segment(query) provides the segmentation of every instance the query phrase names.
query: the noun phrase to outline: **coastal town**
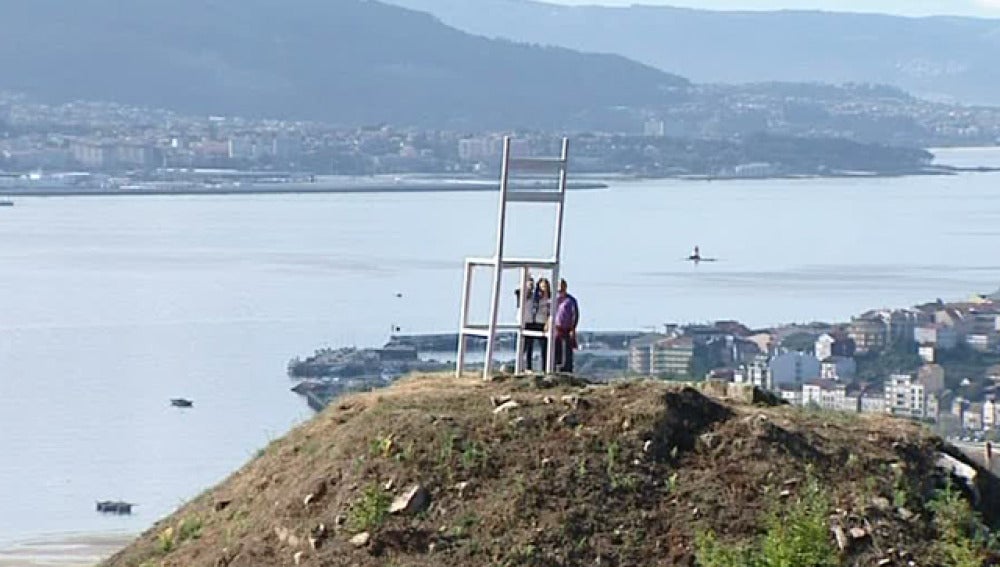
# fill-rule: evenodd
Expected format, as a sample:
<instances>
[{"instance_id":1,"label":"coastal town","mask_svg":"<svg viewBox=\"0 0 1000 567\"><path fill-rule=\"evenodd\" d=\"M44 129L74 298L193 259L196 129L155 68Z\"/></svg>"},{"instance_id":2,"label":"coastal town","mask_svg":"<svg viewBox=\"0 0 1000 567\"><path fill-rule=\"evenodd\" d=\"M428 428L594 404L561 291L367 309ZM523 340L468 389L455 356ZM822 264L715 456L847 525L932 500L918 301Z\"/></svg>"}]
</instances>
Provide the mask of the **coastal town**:
<instances>
[{"instance_id":1,"label":"coastal town","mask_svg":"<svg viewBox=\"0 0 1000 567\"><path fill-rule=\"evenodd\" d=\"M931 423L940 433L973 439L996 438L1000 382L1000 291L987 295L976 295L964 301L946 303L939 300L910 308L869 310L842 324L814 323L754 331L735 321L721 321L710 324L683 326L668 325L664 332L642 336L629 343L628 373L677 380L714 379L754 385L773 392L793 405L843 412L892 414Z\"/></svg>"},{"instance_id":2,"label":"coastal town","mask_svg":"<svg viewBox=\"0 0 1000 567\"><path fill-rule=\"evenodd\" d=\"M765 329L752 329L734 320L682 325L669 323L656 333L629 332L611 333L582 332L577 374L599 382L640 376L671 381L719 380L752 385L772 392L790 404L819 410L896 415L925 422L944 435L972 440L1000 439L1000 291L953 302L934 301L908 308L868 310L843 323L797 324ZM383 386L410 372L454 371L455 334L395 336L381 349L324 349L305 359L289 362L289 376L298 381L294 390L306 396L312 407L319 409L340 393ZM501 358L510 361L514 352L513 334L499 337Z\"/></svg>"},{"instance_id":3,"label":"coastal town","mask_svg":"<svg viewBox=\"0 0 1000 567\"><path fill-rule=\"evenodd\" d=\"M348 127L318 122L224 116L192 116L172 111L106 102L75 101L48 105L15 93L0 92L0 194L54 193L248 190L263 186L275 191L338 190L330 176L389 176L389 181L400 182L396 176L445 176L451 179L494 177L504 132L481 129L431 129L388 124ZM694 87L689 102L660 111L623 109L620 122L609 129L576 133L572 167L575 175L590 174L703 179L814 176L946 174L954 170L933 164L931 154L921 148L937 146L994 145L1000 138L1000 114L992 109L960 108L917 100L891 89L855 86L833 87L817 95L787 92L777 85L768 88ZM525 155L554 153L562 133L540 130L517 132L515 153ZM839 132L789 110L804 105L841 118L849 131ZM902 132L878 129L891 116L913 122Z\"/></svg>"}]
</instances>

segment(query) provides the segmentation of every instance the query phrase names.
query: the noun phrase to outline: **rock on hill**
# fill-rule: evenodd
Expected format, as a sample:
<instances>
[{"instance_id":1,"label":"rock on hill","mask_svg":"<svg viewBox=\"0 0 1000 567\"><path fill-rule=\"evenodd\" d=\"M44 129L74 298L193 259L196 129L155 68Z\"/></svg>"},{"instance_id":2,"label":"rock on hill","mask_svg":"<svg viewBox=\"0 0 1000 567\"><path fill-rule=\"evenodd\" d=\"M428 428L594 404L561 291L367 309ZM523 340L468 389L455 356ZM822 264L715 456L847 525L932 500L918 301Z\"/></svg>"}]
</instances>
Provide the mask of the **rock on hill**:
<instances>
[{"instance_id":1,"label":"rock on hill","mask_svg":"<svg viewBox=\"0 0 1000 567\"><path fill-rule=\"evenodd\" d=\"M974 479L967 490L992 525L1000 511L994 478L948 455L952 450L914 423L882 416L865 418L749 402L760 393L710 383L701 390L659 382L625 382L601 387L538 379L510 379L489 383L440 377L416 377L381 391L347 397L270 446L240 471L151 528L132 545L105 562L103 567L338 565L373 566L592 565L695 565L745 565L753 552L765 558L761 565L954 565L959 552L981 562L985 554L967 535L976 523L957 487L942 496L934 490L946 484L938 461Z\"/></svg>"},{"instance_id":2,"label":"rock on hill","mask_svg":"<svg viewBox=\"0 0 1000 567\"><path fill-rule=\"evenodd\" d=\"M64 0L0 2L0 88L23 91L46 100L93 99L162 107L198 114L225 114L320 120L349 125L386 123L438 127L586 127L616 106L669 102L688 81L614 55L597 55L482 38L447 27L429 15L368 0L180 0L169 1L89 0L77 9L68 10Z\"/></svg>"}]
</instances>

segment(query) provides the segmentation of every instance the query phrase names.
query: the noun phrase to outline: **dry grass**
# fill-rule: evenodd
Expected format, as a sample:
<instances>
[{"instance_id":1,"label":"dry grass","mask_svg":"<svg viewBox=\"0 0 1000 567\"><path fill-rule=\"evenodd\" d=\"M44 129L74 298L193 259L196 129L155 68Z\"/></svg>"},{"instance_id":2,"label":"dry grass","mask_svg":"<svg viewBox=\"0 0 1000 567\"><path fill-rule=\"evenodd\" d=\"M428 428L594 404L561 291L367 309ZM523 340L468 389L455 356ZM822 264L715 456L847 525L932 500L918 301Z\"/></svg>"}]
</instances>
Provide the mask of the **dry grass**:
<instances>
[{"instance_id":1,"label":"dry grass","mask_svg":"<svg viewBox=\"0 0 1000 567\"><path fill-rule=\"evenodd\" d=\"M765 514L782 498L794 494L810 474L826 488L845 528L868 525L872 535L843 554L844 565L872 565L891 547L921 557L935 534L926 514L906 523L891 512L872 510L873 498L902 499L919 515L923 498L934 489L933 458L940 442L912 423L886 418L857 418L778 407L755 406L710 398L693 389L649 380L608 385L540 384L528 378L495 382L420 375L384 390L347 397L265 449L263 455L150 530L104 566L291 566L297 553L301 565L414 566L539 565L692 565L695 534L709 528L725 541L745 540L759 535ZM348 541L361 527L349 518L378 499L380 490L394 496L414 483L427 487L432 497L429 509L415 516L392 515L369 524L371 541L360 549ZM200 532L165 553L157 547L158 535L196 517ZM495 400L509 396L521 407L494 414ZM325 527L314 550L309 539Z\"/></svg>"}]
</instances>

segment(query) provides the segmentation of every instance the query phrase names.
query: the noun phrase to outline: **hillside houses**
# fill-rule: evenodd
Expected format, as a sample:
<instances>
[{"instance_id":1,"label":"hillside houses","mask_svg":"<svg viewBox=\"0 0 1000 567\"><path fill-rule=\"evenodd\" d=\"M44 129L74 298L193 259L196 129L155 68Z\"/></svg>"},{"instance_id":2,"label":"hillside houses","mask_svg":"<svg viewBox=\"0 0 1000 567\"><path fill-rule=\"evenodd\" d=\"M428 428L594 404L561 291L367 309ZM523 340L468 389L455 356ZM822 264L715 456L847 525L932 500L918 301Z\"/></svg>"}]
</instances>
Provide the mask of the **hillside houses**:
<instances>
[{"instance_id":1,"label":"hillside houses","mask_svg":"<svg viewBox=\"0 0 1000 567\"><path fill-rule=\"evenodd\" d=\"M636 374L658 376L688 376L689 366L694 354L694 341L688 337L671 336L654 334L641 337L632 341L629 346L629 371Z\"/></svg>"},{"instance_id":2,"label":"hillside houses","mask_svg":"<svg viewBox=\"0 0 1000 567\"><path fill-rule=\"evenodd\" d=\"M956 348L961 342L980 352L996 352L1000 344L1000 305L987 300L943 305L933 305L927 309L931 312L932 320L915 330L914 338L921 347L934 347L935 352Z\"/></svg>"},{"instance_id":3,"label":"hillside houses","mask_svg":"<svg viewBox=\"0 0 1000 567\"><path fill-rule=\"evenodd\" d=\"M821 360L825 360L834 357L854 357L856 350L856 345L855 341L845 334L841 332L835 333L825 333L819 336L815 342L814 351L816 357Z\"/></svg>"},{"instance_id":4,"label":"hillside houses","mask_svg":"<svg viewBox=\"0 0 1000 567\"><path fill-rule=\"evenodd\" d=\"M853 319L848 326L847 335L855 342L857 354L863 354L882 350L891 343L910 339L917 327L931 322L931 315L916 309L895 309L893 310L875 310L869 311Z\"/></svg>"},{"instance_id":5,"label":"hillside houses","mask_svg":"<svg viewBox=\"0 0 1000 567\"><path fill-rule=\"evenodd\" d=\"M629 343L629 371L634 374L676 378L702 378L714 369L734 369L749 361L762 352L757 342L744 338L751 332L745 327L733 321L723 321L712 325L695 325L679 328L668 326L666 332L650 334L635 339Z\"/></svg>"},{"instance_id":6,"label":"hillside houses","mask_svg":"<svg viewBox=\"0 0 1000 567\"><path fill-rule=\"evenodd\" d=\"M837 411L884 414L948 424L953 428L977 431L1000 428L1000 364L988 371L985 385L951 377L952 391L947 386L944 364L978 351L989 364L992 355L1000 356L1000 300L1000 292L995 296L977 296L966 302L946 303L939 301L906 309L882 309L866 311L842 325L815 324L754 330L731 320L687 326L668 325L665 332L638 338L629 345L631 373L678 379L719 379L754 385L774 392L789 403ZM964 401L957 393L974 398ZM859 360L866 365L861 373Z\"/></svg>"}]
</instances>

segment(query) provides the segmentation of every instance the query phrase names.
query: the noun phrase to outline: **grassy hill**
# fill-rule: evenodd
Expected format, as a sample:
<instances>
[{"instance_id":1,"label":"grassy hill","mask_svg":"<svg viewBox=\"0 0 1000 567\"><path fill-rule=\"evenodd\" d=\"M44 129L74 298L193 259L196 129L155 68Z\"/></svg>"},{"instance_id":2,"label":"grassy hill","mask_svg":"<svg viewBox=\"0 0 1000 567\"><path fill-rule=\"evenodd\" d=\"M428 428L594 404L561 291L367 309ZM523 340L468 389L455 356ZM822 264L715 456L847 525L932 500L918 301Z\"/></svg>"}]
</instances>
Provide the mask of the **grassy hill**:
<instances>
[{"instance_id":1,"label":"grassy hill","mask_svg":"<svg viewBox=\"0 0 1000 567\"><path fill-rule=\"evenodd\" d=\"M949 484L934 463L953 451L914 423L881 416L861 418L751 402L760 392L712 384L701 389L650 381L591 386L567 380L509 379L492 382L433 376L409 378L385 390L347 397L270 446L238 472L155 525L136 542L104 563L104 567L333 565L382 566L760 565L927 565L980 565L986 558L985 546L976 540L1000 515L1000 496L993 478L980 471L968 492ZM967 496L986 514L982 522L972 513Z\"/></svg>"}]
</instances>

